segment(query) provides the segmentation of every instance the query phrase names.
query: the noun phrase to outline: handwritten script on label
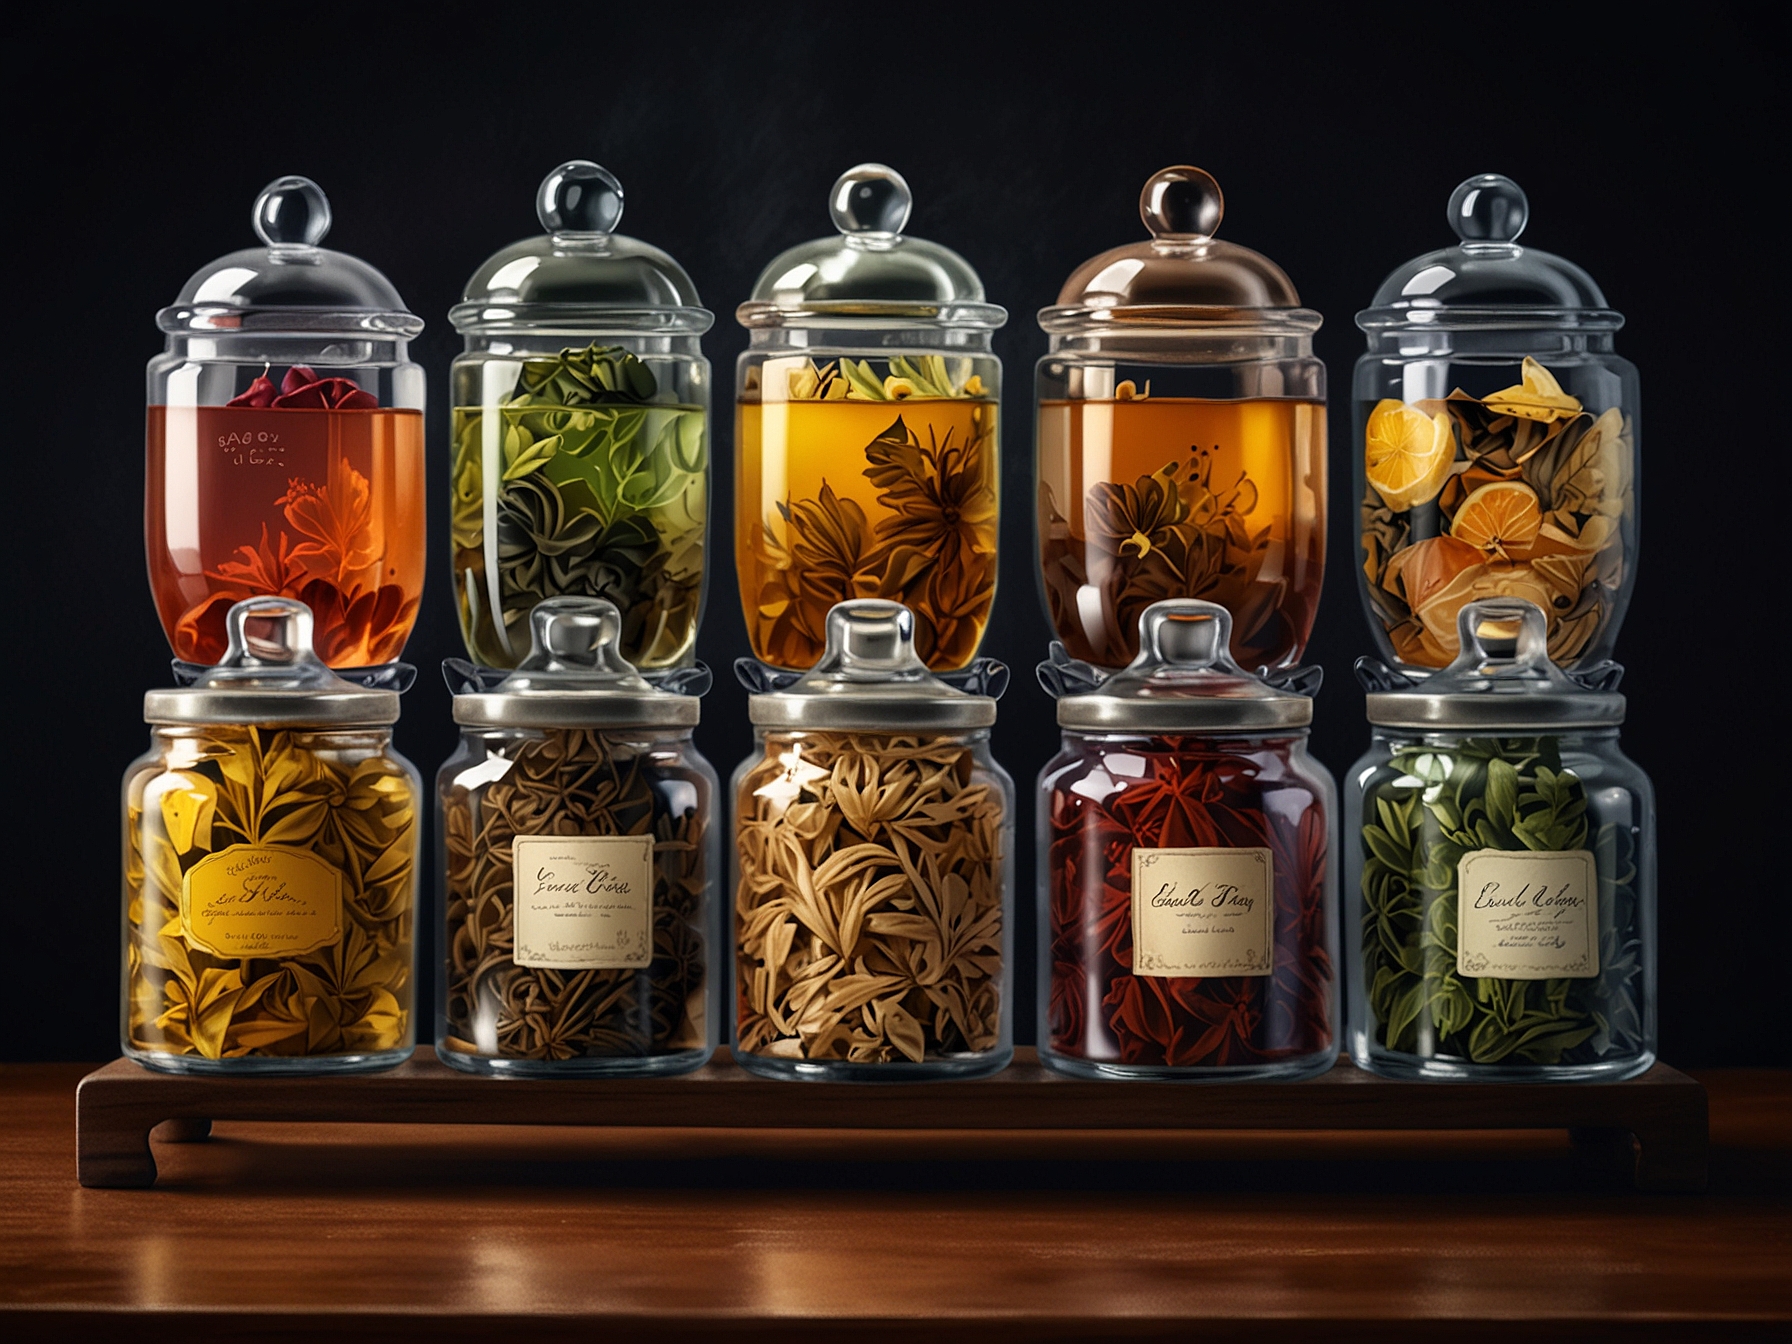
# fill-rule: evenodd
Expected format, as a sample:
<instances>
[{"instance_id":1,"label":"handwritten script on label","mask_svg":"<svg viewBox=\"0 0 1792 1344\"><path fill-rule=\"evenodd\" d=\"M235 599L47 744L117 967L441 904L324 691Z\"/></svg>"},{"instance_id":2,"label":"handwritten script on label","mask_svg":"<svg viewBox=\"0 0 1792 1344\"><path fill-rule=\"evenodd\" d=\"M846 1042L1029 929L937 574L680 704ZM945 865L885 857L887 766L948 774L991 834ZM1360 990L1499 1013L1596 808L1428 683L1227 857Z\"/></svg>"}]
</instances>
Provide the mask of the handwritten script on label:
<instances>
[{"instance_id":1,"label":"handwritten script on label","mask_svg":"<svg viewBox=\"0 0 1792 1344\"><path fill-rule=\"evenodd\" d=\"M1587 978L1598 975L1599 955L1596 863L1590 851L1535 852L1482 849L1463 856L1458 865L1458 972L1468 976L1514 979Z\"/></svg>"},{"instance_id":2,"label":"handwritten script on label","mask_svg":"<svg viewBox=\"0 0 1792 1344\"><path fill-rule=\"evenodd\" d=\"M1171 977L1230 975L1259 977L1274 972L1274 881L1272 852L1266 848L1206 847L1132 850L1132 895L1133 973L1140 975Z\"/></svg>"},{"instance_id":3,"label":"handwritten script on label","mask_svg":"<svg viewBox=\"0 0 1792 1344\"><path fill-rule=\"evenodd\" d=\"M572 969L644 969L652 960L653 869L651 836L604 837L518 836L513 840L514 961L521 966Z\"/></svg>"},{"instance_id":4,"label":"handwritten script on label","mask_svg":"<svg viewBox=\"0 0 1792 1344\"><path fill-rule=\"evenodd\" d=\"M307 850L277 845L234 845L200 860L182 877L181 924L188 944L213 955L230 958L295 956L337 943L342 935L343 873L325 859Z\"/></svg>"}]
</instances>

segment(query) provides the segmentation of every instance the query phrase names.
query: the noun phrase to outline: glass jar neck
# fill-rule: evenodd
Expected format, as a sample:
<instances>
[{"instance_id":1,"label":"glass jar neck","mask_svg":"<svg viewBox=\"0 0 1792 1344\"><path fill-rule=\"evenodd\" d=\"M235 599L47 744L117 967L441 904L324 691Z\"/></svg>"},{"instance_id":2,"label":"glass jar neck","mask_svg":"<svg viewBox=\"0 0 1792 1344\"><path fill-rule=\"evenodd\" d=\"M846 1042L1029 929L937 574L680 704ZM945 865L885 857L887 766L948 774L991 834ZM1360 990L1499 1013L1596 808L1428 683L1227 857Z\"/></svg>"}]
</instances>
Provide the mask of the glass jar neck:
<instances>
[{"instance_id":1,"label":"glass jar neck","mask_svg":"<svg viewBox=\"0 0 1792 1344\"><path fill-rule=\"evenodd\" d=\"M555 355L569 348L583 349L593 344L604 347L617 347L637 356L697 360L703 359L700 336L696 334L584 329L545 325L527 330L512 330L489 333L466 333L464 353L459 357Z\"/></svg>"},{"instance_id":2,"label":"glass jar neck","mask_svg":"<svg viewBox=\"0 0 1792 1344\"><path fill-rule=\"evenodd\" d=\"M1460 356L1519 360L1527 356L1540 359L1588 354L1609 354L1614 350L1612 330L1528 325L1515 320L1508 325L1460 326L1414 323L1366 329L1368 353L1374 357L1425 358Z\"/></svg>"},{"instance_id":3,"label":"glass jar neck","mask_svg":"<svg viewBox=\"0 0 1792 1344\"><path fill-rule=\"evenodd\" d=\"M229 334L207 333L201 335L169 334L161 361L172 361L286 365L302 364L314 367L364 367L394 366L409 363L408 340L399 338L350 336L322 337L312 334L285 334L255 331Z\"/></svg>"},{"instance_id":4,"label":"glass jar neck","mask_svg":"<svg viewBox=\"0 0 1792 1344\"><path fill-rule=\"evenodd\" d=\"M1051 333L1048 357L1123 360L1127 362L1189 364L1228 364L1312 359L1312 336L1305 332L1266 332L1245 327L1204 330L1155 328L1119 327Z\"/></svg>"},{"instance_id":5,"label":"glass jar neck","mask_svg":"<svg viewBox=\"0 0 1792 1344\"><path fill-rule=\"evenodd\" d=\"M746 359L784 352L851 351L884 349L931 351L961 355L990 351L991 332L988 328L962 326L894 324L886 320L842 318L819 319L802 324L752 328Z\"/></svg>"},{"instance_id":6,"label":"glass jar neck","mask_svg":"<svg viewBox=\"0 0 1792 1344\"><path fill-rule=\"evenodd\" d=\"M1503 729L1494 731L1422 731L1375 726L1371 730L1375 742L1392 747L1423 747L1445 752L1463 750L1470 743L1506 743L1547 740L1561 747L1590 746L1615 746L1619 737L1620 727L1522 730Z\"/></svg>"}]
</instances>

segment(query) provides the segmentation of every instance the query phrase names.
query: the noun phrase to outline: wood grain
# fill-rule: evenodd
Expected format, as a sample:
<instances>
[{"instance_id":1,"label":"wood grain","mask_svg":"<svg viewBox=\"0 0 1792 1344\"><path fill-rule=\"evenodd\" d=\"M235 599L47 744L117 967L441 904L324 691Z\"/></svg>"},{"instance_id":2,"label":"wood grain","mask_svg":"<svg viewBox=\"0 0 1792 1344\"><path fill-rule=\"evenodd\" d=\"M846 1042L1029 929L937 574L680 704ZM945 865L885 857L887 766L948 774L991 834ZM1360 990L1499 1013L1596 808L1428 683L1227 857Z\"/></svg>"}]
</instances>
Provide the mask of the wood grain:
<instances>
[{"instance_id":1,"label":"wood grain","mask_svg":"<svg viewBox=\"0 0 1792 1344\"><path fill-rule=\"evenodd\" d=\"M800 1084L756 1078L733 1066L725 1051L701 1071L674 1079L476 1079L441 1065L427 1046L397 1070L356 1076L230 1077L153 1073L121 1058L81 1081L78 1105L80 1182L93 1187L151 1186L157 1174L148 1135L159 1124L181 1124L199 1138L204 1122L222 1120L928 1130L1567 1129L1599 1164L1630 1173L1640 1189L1697 1190L1705 1183L1707 1106L1702 1087L1664 1064L1627 1083L1494 1085L1399 1081L1374 1077L1344 1062L1309 1082L1181 1085L1069 1079L1042 1068L1031 1048L1021 1048L1013 1065L990 1078L902 1084Z\"/></svg>"},{"instance_id":2,"label":"wood grain","mask_svg":"<svg viewBox=\"0 0 1792 1344\"><path fill-rule=\"evenodd\" d=\"M1576 1170L1561 1132L1156 1133L1035 1130L975 1133L303 1124L218 1122L210 1143L157 1144L159 1190L85 1190L75 1183L74 1066L0 1067L0 1335L14 1341L124 1330L136 1341L202 1337L353 1338L674 1338L715 1332L733 1339L1399 1339L1783 1337L1792 1317L1792 1074L1712 1075L1712 1193L1664 1198L1619 1193ZM786 1092L818 1099L826 1089L784 1086Z\"/></svg>"}]
</instances>

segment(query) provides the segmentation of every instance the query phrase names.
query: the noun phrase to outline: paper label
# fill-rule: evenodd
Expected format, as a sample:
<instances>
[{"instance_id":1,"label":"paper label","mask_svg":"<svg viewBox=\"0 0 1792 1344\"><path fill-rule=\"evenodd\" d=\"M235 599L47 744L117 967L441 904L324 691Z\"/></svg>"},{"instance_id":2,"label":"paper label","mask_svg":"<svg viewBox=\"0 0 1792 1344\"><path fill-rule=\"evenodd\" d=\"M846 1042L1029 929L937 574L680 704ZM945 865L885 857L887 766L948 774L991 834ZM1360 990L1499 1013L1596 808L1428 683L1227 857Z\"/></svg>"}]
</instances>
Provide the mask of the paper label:
<instances>
[{"instance_id":1,"label":"paper label","mask_svg":"<svg viewBox=\"0 0 1792 1344\"><path fill-rule=\"evenodd\" d=\"M1598 975L1597 875L1591 851L1538 852L1483 849L1462 856L1458 867L1459 890L1457 970L1461 975L1513 979L1588 978Z\"/></svg>"},{"instance_id":2,"label":"paper label","mask_svg":"<svg viewBox=\"0 0 1792 1344\"><path fill-rule=\"evenodd\" d=\"M647 967L652 957L653 837L516 836L513 841L514 963L528 967L578 969Z\"/></svg>"},{"instance_id":3,"label":"paper label","mask_svg":"<svg viewBox=\"0 0 1792 1344\"><path fill-rule=\"evenodd\" d=\"M1132 860L1133 973L1140 975L1168 977L1270 975L1274 965L1274 885L1272 852L1267 848L1208 848L1134 849Z\"/></svg>"},{"instance_id":4,"label":"paper label","mask_svg":"<svg viewBox=\"0 0 1792 1344\"><path fill-rule=\"evenodd\" d=\"M341 939L344 877L339 869L311 851L288 846L236 844L196 862L183 876L180 905L183 934L189 945L216 956L231 958L296 956L334 944Z\"/></svg>"}]
</instances>

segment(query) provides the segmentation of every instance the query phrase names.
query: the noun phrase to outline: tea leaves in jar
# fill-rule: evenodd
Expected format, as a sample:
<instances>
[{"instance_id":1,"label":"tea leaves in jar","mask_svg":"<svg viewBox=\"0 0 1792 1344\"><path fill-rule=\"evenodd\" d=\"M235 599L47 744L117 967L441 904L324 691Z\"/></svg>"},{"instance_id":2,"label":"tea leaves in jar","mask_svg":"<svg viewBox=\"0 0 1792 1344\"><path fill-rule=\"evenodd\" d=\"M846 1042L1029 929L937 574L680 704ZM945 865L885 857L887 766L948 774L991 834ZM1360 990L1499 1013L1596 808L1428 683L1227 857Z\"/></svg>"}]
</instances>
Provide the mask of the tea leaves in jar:
<instances>
[{"instance_id":1,"label":"tea leaves in jar","mask_svg":"<svg viewBox=\"0 0 1792 1344\"><path fill-rule=\"evenodd\" d=\"M658 757L651 743L586 729L553 729L494 743L488 764L507 758L498 778L489 778L487 765L473 766L479 782L443 781L442 801L447 859L447 1049L485 1058L546 1061L643 1057L707 1049L706 917L708 780ZM566 958L583 965L518 964L518 840L533 837L641 837L650 843L650 870L647 897L648 960L636 970L602 954Z\"/></svg>"},{"instance_id":2,"label":"tea leaves in jar","mask_svg":"<svg viewBox=\"0 0 1792 1344\"><path fill-rule=\"evenodd\" d=\"M973 748L957 738L807 732L767 737L766 754L741 780L737 802L737 1037L741 1051L793 1060L832 1060L866 1064L915 1063L991 1050L1002 1037L1004 793L977 765Z\"/></svg>"},{"instance_id":3,"label":"tea leaves in jar","mask_svg":"<svg viewBox=\"0 0 1792 1344\"><path fill-rule=\"evenodd\" d=\"M1361 506L1362 542L1370 605L1385 626L1396 658L1410 666L1443 667L1458 653L1457 616L1467 603L1491 597L1516 597L1535 603L1548 617L1548 652L1555 662L1570 667L1599 640L1612 618L1630 564L1635 504L1632 484L1634 453L1630 420L1617 408L1591 413L1539 361L1524 359L1520 383L1478 399L1458 389L1445 398L1408 404L1384 399L1369 414L1365 434L1365 491Z\"/></svg>"},{"instance_id":4,"label":"tea leaves in jar","mask_svg":"<svg viewBox=\"0 0 1792 1344\"><path fill-rule=\"evenodd\" d=\"M1156 601L1180 598L1211 600L1233 613L1232 655L1245 667L1278 667L1297 661L1311 631L1324 573L1324 404L1290 399L1216 400L1159 396L1124 380L1111 399L1044 400L1039 405L1038 535L1044 591L1053 628L1073 658L1113 668L1136 657L1138 616Z\"/></svg>"},{"instance_id":5,"label":"tea leaves in jar","mask_svg":"<svg viewBox=\"0 0 1792 1344\"><path fill-rule=\"evenodd\" d=\"M1402 746L1370 785L1364 801L1362 895L1363 974L1373 1042L1393 1052L1479 1064L1574 1065L1641 1055L1647 1049L1643 1003L1642 919L1636 887L1638 876L1628 800L1603 804L1562 761L1556 738L1467 739L1454 748ZM1462 863L1490 852L1561 859L1588 851L1594 876L1587 947L1578 950L1591 974L1476 975L1465 971Z\"/></svg>"},{"instance_id":6,"label":"tea leaves in jar","mask_svg":"<svg viewBox=\"0 0 1792 1344\"><path fill-rule=\"evenodd\" d=\"M593 344L522 361L515 390L492 405L455 407L452 537L463 635L473 658L490 666L510 667L528 650L528 615L537 602L557 596L596 596L612 601L624 617L622 655L642 669L678 666L693 649L703 584L707 515L707 452L702 408L657 402L658 381L648 365L624 349ZM496 456L495 536L486 532L487 459Z\"/></svg>"},{"instance_id":7,"label":"tea leaves in jar","mask_svg":"<svg viewBox=\"0 0 1792 1344\"><path fill-rule=\"evenodd\" d=\"M962 669L976 656L995 592L998 487L996 439L997 403L969 360L929 356L890 359L881 377L868 361L772 360L761 371L768 387L739 404L736 558L753 655L776 668L807 669L824 651L826 616L835 603L856 598L883 598L902 603L915 612L917 652L930 669Z\"/></svg>"},{"instance_id":8,"label":"tea leaves in jar","mask_svg":"<svg viewBox=\"0 0 1792 1344\"><path fill-rule=\"evenodd\" d=\"M166 734L166 751L126 781L126 1047L136 1054L217 1060L378 1055L407 1049L413 1037L412 923L415 909L416 797L410 773L361 734L221 726Z\"/></svg>"},{"instance_id":9,"label":"tea leaves in jar","mask_svg":"<svg viewBox=\"0 0 1792 1344\"><path fill-rule=\"evenodd\" d=\"M1046 928L1049 984L1045 1029L1050 1051L1069 1061L1157 1068L1240 1068L1329 1057L1333 1042L1332 1008L1335 986L1327 896L1328 832L1324 795L1287 766L1286 746L1218 742L1186 737L1131 738L1106 745L1068 739L1069 758L1048 767L1043 802L1049 819ZM1192 849L1221 854L1268 851L1270 965L1267 973L1183 975L1141 969L1136 856Z\"/></svg>"},{"instance_id":10,"label":"tea leaves in jar","mask_svg":"<svg viewBox=\"0 0 1792 1344\"><path fill-rule=\"evenodd\" d=\"M423 581L425 546L423 510L414 495L424 476L424 421L420 410L380 406L376 397L345 376L322 376L306 365L292 365L277 384L265 373L225 406L151 406L147 434L147 558L154 597L176 657L193 664L215 664L226 654L225 614L239 600L278 595L302 600L313 612L316 651L333 668L378 665L397 659L415 622ZM188 517L204 521L186 541L169 534L170 520Z\"/></svg>"}]
</instances>

